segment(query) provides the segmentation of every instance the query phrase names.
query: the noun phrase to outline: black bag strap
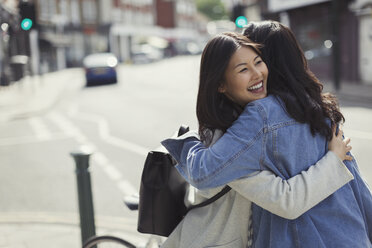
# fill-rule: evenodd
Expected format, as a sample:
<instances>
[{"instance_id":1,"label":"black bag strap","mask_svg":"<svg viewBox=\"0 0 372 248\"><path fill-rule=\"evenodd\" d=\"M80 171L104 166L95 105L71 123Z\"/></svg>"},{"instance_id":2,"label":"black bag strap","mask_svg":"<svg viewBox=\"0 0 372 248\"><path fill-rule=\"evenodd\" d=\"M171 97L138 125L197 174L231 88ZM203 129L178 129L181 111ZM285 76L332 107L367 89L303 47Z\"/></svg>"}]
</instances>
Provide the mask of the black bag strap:
<instances>
[{"instance_id":1,"label":"black bag strap","mask_svg":"<svg viewBox=\"0 0 372 248\"><path fill-rule=\"evenodd\" d=\"M190 211L192 209L206 206L217 200L227 193L231 190L231 187L227 186L225 186L221 191L212 197L206 200L205 201L195 205L190 206L187 210L188 211Z\"/></svg>"},{"instance_id":2,"label":"black bag strap","mask_svg":"<svg viewBox=\"0 0 372 248\"><path fill-rule=\"evenodd\" d=\"M231 190L231 187L227 186L225 186L221 191L212 197L198 204L190 206L187 210L188 211L190 211L192 209L206 206L217 200L227 193ZM178 132L178 136L180 136L188 132L189 131L189 127L186 125L181 125Z\"/></svg>"}]
</instances>

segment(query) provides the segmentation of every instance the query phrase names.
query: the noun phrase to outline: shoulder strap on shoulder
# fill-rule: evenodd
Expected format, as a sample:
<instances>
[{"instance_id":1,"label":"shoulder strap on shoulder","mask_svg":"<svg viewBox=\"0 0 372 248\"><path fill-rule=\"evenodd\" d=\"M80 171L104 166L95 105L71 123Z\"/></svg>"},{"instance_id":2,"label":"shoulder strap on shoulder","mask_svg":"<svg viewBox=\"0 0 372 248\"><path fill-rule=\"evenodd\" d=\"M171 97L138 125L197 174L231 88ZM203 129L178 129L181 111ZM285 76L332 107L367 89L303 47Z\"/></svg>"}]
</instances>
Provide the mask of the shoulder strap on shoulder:
<instances>
[{"instance_id":1,"label":"shoulder strap on shoulder","mask_svg":"<svg viewBox=\"0 0 372 248\"><path fill-rule=\"evenodd\" d=\"M227 186L225 186L221 191L212 197L196 205L190 206L188 209L189 212L192 209L206 206L217 200L227 193L231 190L231 187Z\"/></svg>"}]
</instances>

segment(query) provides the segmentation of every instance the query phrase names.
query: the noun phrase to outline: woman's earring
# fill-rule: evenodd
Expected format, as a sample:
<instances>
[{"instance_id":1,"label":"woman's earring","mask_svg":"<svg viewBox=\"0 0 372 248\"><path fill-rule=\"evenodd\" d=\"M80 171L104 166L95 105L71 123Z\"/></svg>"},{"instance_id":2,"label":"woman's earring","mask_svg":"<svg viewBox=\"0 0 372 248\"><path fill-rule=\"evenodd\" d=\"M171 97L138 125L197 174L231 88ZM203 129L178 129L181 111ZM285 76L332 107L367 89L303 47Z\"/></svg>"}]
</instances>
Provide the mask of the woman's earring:
<instances>
[{"instance_id":1,"label":"woman's earring","mask_svg":"<svg viewBox=\"0 0 372 248\"><path fill-rule=\"evenodd\" d=\"M218 92L221 93L225 93L226 90L225 89L224 85L222 85L218 87Z\"/></svg>"}]
</instances>

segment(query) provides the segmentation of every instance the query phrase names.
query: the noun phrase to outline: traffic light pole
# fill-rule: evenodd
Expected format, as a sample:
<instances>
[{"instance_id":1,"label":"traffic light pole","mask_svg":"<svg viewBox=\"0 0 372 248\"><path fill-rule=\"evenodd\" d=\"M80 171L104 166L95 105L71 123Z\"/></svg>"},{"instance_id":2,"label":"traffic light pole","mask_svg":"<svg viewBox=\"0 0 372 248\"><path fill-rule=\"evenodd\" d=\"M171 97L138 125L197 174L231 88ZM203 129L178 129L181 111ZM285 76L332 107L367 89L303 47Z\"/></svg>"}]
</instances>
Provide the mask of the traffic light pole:
<instances>
[{"instance_id":1,"label":"traffic light pole","mask_svg":"<svg viewBox=\"0 0 372 248\"><path fill-rule=\"evenodd\" d=\"M32 75L38 75L39 73L39 66L40 56L38 42L38 31L36 30L31 30L29 34L30 48L31 63L31 67Z\"/></svg>"}]
</instances>

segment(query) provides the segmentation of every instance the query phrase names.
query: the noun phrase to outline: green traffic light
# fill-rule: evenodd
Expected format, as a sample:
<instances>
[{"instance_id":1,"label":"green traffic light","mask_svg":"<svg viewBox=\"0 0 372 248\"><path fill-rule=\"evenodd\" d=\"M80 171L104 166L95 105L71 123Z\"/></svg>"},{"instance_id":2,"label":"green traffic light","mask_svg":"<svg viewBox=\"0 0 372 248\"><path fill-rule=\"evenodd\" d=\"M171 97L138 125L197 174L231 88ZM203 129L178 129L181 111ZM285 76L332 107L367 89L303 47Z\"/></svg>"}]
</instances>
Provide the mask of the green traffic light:
<instances>
[{"instance_id":1,"label":"green traffic light","mask_svg":"<svg viewBox=\"0 0 372 248\"><path fill-rule=\"evenodd\" d=\"M242 28L246 25L247 25L248 21L246 17L244 16L240 16L236 18L235 23L237 27Z\"/></svg>"},{"instance_id":2,"label":"green traffic light","mask_svg":"<svg viewBox=\"0 0 372 248\"><path fill-rule=\"evenodd\" d=\"M31 29L31 28L33 24L32 20L28 18L26 18L22 20L21 24L21 28L26 31L30 29Z\"/></svg>"}]
</instances>

